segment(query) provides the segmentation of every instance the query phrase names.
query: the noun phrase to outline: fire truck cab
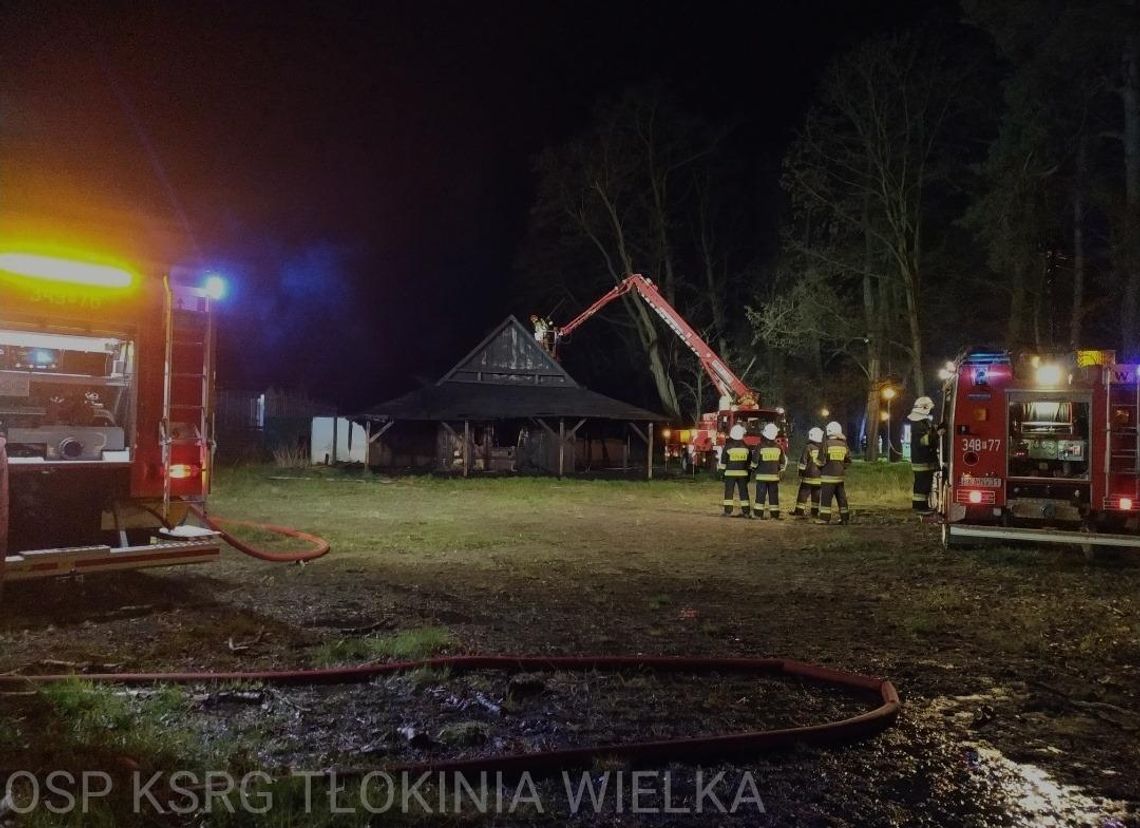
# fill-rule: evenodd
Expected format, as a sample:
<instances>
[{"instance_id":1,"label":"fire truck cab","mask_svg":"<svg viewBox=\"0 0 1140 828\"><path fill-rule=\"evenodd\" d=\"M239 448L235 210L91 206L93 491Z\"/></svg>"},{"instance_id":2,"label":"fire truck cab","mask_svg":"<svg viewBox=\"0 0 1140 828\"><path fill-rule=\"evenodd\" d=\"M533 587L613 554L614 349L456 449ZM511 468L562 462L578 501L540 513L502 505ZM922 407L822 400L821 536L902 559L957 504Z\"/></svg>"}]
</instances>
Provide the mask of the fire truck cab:
<instances>
[{"instance_id":1,"label":"fire truck cab","mask_svg":"<svg viewBox=\"0 0 1140 828\"><path fill-rule=\"evenodd\" d=\"M221 547L216 533L183 524L192 505L204 507L211 476L214 339L210 291L202 286L174 286L169 278L148 277L117 265L0 249L0 580L11 581L40 577L208 561L218 557Z\"/></svg>"},{"instance_id":2,"label":"fire truck cab","mask_svg":"<svg viewBox=\"0 0 1140 828\"><path fill-rule=\"evenodd\" d=\"M1061 354L1022 354L980 349L968 352L948 368L942 421L941 470L932 496L941 514L943 542L947 546L985 539L1076 544L1089 551L1095 546L1140 547L1140 385L1137 365L1117 364L1112 351L1080 351Z\"/></svg>"}]
</instances>

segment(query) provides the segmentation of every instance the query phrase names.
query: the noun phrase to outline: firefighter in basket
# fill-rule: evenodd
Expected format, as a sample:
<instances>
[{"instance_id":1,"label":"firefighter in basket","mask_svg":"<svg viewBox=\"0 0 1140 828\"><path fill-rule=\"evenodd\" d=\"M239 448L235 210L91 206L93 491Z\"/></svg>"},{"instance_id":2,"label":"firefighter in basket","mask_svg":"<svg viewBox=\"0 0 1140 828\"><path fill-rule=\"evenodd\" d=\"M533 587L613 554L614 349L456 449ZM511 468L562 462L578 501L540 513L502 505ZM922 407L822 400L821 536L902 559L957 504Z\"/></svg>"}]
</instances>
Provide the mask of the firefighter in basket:
<instances>
[{"instance_id":1,"label":"firefighter in basket","mask_svg":"<svg viewBox=\"0 0 1140 828\"><path fill-rule=\"evenodd\" d=\"M911 469L913 473L912 509L922 514L930 514L929 498L932 490L933 477L938 468L938 443L939 437L931 416L934 406L933 400L925 395L916 399L912 410L907 417L911 424L910 450L911 458Z\"/></svg>"},{"instance_id":2,"label":"firefighter in basket","mask_svg":"<svg viewBox=\"0 0 1140 828\"><path fill-rule=\"evenodd\" d=\"M751 502L749 498L748 485L749 478L756 466L754 452L744 441L745 429L743 425L737 424L731 428L729 436L721 450L717 470L723 475L724 483L723 516L728 517L732 515L734 508L734 494L738 494L742 512L741 517L752 518Z\"/></svg>"},{"instance_id":3,"label":"firefighter in basket","mask_svg":"<svg viewBox=\"0 0 1140 828\"><path fill-rule=\"evenodd\" d=\"M810 517L817 518L819 513L821 484L822 446L825 434L821 428L816 427L809 430L807 443L802 454L798 465L800 484L793 516L798 517L807 517L810 504Z\"/></svg>"},{"instance_id":4,"label":"firefighter in basket","mask_svg":"<svg viewBox=\"0 0 1140 828\"><path fill-rule=\"evenodd\" d=\"M769 506L774 519L781 519L779 500L779 483L781 474L787 466L787 459L783 450L776 441L779 434L779 427L774 423L768 423L762 429L760 442L756 454L756 485L754 513L758 512L759 519L767 519Z\"/></svg>"},{"instance_id":5,"label":"firefighter in basket","mask_svg":"<svg viewBox=\"0 0 1140 828\"><path fill-rule=\"evenodd\" d=\"M823 464L821 468L821 496L818 523L825 524L830 523L833 498L836 503L841 524L849 524L850 514L844 483L846 467L851 463L850 452L841 425L837 422L833 421L827 424L825 432L826 437L821 454Z\"/></svg>"}]
</instances>

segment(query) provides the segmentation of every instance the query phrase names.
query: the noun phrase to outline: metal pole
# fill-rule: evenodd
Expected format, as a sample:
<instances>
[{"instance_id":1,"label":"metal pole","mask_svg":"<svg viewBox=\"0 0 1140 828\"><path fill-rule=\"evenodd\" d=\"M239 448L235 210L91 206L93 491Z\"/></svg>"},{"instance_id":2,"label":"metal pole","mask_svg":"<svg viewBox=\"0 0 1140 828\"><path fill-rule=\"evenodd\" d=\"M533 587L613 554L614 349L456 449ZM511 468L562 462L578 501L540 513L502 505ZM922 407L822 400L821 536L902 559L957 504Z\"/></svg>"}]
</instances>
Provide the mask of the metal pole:
<instances>
[{"instance_id":1,"label":"metal pole","mask_svg":"<svg viewBox=\"0 0 1140 828\"><path fill-rule=\"evenodd\" d=\"M565 426L564 418L559 418L559 441L558 464L558 477L561 478L564 474Z\"/></svg>"},{"instance_id":2,"label":"metal pole","mask_svg":"<svg viewBox=\"0 0 1140 828\"><path fill-rule=\"evenodd\" d=\"M8 543L9 523L8 461L6 451L6 438L0 434L0 591L3 586L3 577L6 560Z\"/></svg>"},{"instance_id":3,"label":"metal pole","mask_svg":"<svg viewBox=\"0 0 1140 828\"><path fill-rule=\"evenodd\" d=\"M653 479L653 457L654 435L654 423L649 421L647 433L647 479Z\"/></svg>"},{"instance_id":4,"label":"metal pole","mask_svg":"<svg viewBox=\"0 0 1140 828\"><path fill-rule=\"evenodd\" d=\"M469 454L470 432L470 425L468 420L464 420L464 427L462 453L463 469L463 476L468 478L469 470Z\"/></svg>"}]
</instances>

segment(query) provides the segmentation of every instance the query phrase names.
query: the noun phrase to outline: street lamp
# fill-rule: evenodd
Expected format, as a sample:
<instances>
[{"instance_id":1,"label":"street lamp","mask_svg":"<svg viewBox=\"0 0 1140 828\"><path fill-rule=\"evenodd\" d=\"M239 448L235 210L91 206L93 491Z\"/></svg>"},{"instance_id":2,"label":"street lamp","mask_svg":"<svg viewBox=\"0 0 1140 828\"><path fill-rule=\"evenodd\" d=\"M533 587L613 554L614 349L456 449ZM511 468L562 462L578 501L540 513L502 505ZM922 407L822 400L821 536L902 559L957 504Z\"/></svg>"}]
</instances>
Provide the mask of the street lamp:
<instances>
[{"instance_id":1,"label":"street lamp","mask_svg":"<svg viewBox=\"0 0 1140 828\"><path fill-rule=\"evenodd\" d=\"M820 408L820 416L825 419L829 417L831 412L827 407Z\"/></svg>"},{"instance_id":2,"label":"street lamp","mask_svg":"<svg viewBox=\"0 0 1140 828\"><path fill-rule=\"evenodd\" d=\"M886 424L886 439L887 457L889 463L891 459L892 447L891 412L891 402L897 395L897 391L892 385L885 385L881 393L887 404L887 409L883 420Z\"/></svg>"}]
</instances>

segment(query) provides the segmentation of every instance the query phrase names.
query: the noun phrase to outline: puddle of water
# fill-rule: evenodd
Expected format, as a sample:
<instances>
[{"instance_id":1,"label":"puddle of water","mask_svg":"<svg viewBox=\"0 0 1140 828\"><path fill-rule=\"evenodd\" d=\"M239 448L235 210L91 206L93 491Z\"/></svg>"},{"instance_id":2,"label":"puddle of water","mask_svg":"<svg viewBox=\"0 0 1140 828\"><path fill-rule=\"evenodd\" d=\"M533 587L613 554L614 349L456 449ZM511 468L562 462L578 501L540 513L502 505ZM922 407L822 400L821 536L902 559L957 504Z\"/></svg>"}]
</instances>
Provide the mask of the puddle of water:
<instances>
[{"instance_id":1,"label":"puddle of water","mask_svg":"<svg viewBox=\"0 0 1140 828\"><path fill-rule=\"evenodd\" d=\"M1008 802L1009 813L1024 824L1040 828L1067 828L1071 826L1095 826L1099 828L1120 828L1135 824L1136 813L1128 803L1094 795L1083 788L1058 781L1049 771L1035 765L1016 762L985 741L967 738L962 732L966 765L972 773L981 777ZM1018 695L1004 688L993 688L983 692L964 696L940 697L931 701L928 710L955 729L966 730L978 711L986 705L1009 702ZM1060 749L1045 747L1059 754Z\"/></svg>"}]
</instances>

